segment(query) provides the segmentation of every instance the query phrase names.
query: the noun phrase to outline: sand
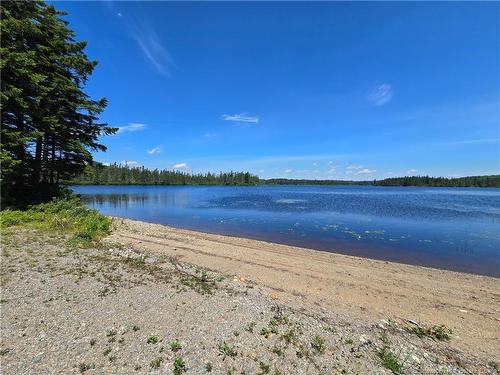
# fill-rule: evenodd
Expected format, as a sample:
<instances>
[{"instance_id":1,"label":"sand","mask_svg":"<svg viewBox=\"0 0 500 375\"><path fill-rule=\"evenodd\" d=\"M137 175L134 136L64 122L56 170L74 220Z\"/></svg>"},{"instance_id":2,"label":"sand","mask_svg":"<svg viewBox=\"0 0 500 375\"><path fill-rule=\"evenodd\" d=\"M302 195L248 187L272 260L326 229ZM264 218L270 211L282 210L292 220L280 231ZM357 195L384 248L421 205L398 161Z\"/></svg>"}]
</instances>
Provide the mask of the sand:
<instances>
[{"instance_id":1,"label":"sand","mask_svg":"<svg viewBox=\"0 0 500 375\"><path fill-rule=\"evenodd\" d=\"M392 319L403 322L411 320L427 326L444 324L453 330L453 340L448 344L453 348L488 362L500 360L500 279L489 277L349 256L248 239L204 233L125 219L116 219L114 231L109 240L151 252L176 258L182 261L256 284L267 290L272 298L286 305L300 305L304 310L319 311L332 311L345 319L373 325L383 319Z\"/></svg>"}]
</instances>

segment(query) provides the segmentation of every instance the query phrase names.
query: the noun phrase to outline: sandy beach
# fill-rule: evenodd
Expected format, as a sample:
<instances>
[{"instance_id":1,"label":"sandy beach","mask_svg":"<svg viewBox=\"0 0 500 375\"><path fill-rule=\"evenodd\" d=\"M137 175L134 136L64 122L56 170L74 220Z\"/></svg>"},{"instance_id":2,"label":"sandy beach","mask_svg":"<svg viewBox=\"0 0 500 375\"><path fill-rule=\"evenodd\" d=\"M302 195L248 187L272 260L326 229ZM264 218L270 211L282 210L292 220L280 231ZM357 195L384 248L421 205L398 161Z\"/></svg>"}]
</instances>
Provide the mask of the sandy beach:
<instances>
[{"instance_id":1,"label":"sandy beach","mask_svg":"<svg viewBox=\"0 0 500 375\"><path fill-rule=\"evenodd\" d=\"M112 233L100 241L80 245L70 233L20 225L2 229L2 247L0 267L1 298L0 365L2 374L209 374L316 374L413 374L496 375L499 370L499 279L370 260L245 239L214 235L129 220L114 219Z\"/></svg>"},{"instance_id":2,"label":"sandy beach","mask_svg":"<svg viewBox=\"0 0 500 375\"><path fill-rule=\"evenodd\" d=\"M203 233L125 219L116 219L116 229L110 240L177 258L192 264L255 283L266 288L273 298L289 305L301 305L303 309L330 310L341 316L372 323L388 318L403 321L411 320L428 325L444 324L453 330L454 338L449 345L462 351L489 361L500 361L500 280L495 278L348 256L241 238Z\"/></svg>"}]
</instances>

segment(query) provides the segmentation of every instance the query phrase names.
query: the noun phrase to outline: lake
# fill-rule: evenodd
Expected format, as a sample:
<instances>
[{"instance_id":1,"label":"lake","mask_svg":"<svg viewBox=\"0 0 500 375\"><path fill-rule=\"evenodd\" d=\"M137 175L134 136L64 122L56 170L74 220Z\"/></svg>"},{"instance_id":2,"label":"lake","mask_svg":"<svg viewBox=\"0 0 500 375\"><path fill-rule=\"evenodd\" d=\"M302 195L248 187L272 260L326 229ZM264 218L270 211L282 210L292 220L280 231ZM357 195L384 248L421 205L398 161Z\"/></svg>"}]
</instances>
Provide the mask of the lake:
<instances>
[{"instance_id":1,"label":"lake","mask_svg":"<svg viewBox=\"0 0 500 375\"><path fill-rule=\"evenodd\" d=\"M88 206L97 209L104 214L206 232L264 240L332 252L500 277L500 189L349 186L280 186L72 186L73 190L81 195Z\"/></svg>"}]
</instances>

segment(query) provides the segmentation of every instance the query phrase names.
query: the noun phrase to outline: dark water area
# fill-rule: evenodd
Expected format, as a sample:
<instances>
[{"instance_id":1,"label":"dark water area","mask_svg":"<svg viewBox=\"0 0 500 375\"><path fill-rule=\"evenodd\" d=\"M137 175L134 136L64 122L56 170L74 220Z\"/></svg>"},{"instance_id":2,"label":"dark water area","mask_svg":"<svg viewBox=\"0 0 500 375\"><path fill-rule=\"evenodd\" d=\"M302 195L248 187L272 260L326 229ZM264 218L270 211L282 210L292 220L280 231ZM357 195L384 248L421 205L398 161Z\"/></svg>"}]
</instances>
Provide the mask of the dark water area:
<instances>
[{"instance_id":1,"label":"dark water area","mask_svg":"<svg viewBox=\"0 0 500 375\"><path fill-rule=\"evenodd\" d=\"M104 214L206 232L264 240L331 252L500 277L500 188L431 188L352 186L263 186L241 187L197 186L73 186L73 190L81 195L88 206L97 209Z\"/></svg>"}]
</instances>

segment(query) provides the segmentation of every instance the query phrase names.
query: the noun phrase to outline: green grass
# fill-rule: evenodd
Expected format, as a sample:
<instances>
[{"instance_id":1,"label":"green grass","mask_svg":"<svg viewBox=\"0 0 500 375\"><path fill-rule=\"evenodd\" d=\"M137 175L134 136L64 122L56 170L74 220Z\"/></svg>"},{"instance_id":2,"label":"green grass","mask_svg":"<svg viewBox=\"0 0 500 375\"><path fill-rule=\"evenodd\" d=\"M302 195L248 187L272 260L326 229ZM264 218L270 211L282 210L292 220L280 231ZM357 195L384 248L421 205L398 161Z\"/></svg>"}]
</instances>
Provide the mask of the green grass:
<instances>
[{"instance_id":1,"label":"green grass","mask_svg":"<svg viewBox=\"0 0 500 375\"><path fill-rule=\"evenodd\" d=\"M224 343L220 343L218 347L219 351L219 353L223 356L223 360L227 357L235 357L237 354L236 348L233 346L228 345L226 342L222 342Z\"/></svg>"},{"instance_id":2,"label":"green grass","mask_svg":"<svg viewBox=\"0 0 500 375\"><path fill-rule=\"evenodd\" d=\"M435 325L431 327L425 327L420 325L416 326L406 327L405 330L410 333L414 334L421 338L424 337L428 337L442 341L447 341L451 339L452 331L451 329L442 324L440 325Z\"/></svg>"},{"instance_id":3,"label":"green grass","mask_svg":"<svg viewBox=\"0 0 500 375\"><path fill-rule=\"evenodd\" d=\"M398 357L393 353L390 347L390 342L386 332L383 332L381 338L383 345L382 349L378 352L381 362L382 366L390 370L394 373L398 373L402 370L402 365L399 361Z\"/></svg>"},{"instance_id":4,"label":"green grass","mask_svg":"<svg viewBox=\"0 0 500 375\"><path fill-rule=\"evenodd\" d=\"M159 338L156 336L149 336L147 339L147 343L150 344L155 344L159 342Z\"/></svg>"},{"instance_id":5,"label":"green grass","mask_svg":"<svg viewBox=\"0 0 500 375\"><path fill-rule=\"evenodd\" d=\"M317 335L312 339L311 343L310 343L312 348L318 353L322 354L325 352L326 348L325 341L321 336Z\"/></svg>"},{"instance_id":6,"label":"green grass","mask_svg":"<svg viewBox=\"0 0 500 375\"><path fill-rule=\"evenodd\" d=\"M150 362L150 367L155 370L155 369L159 369L161 365L164 360L162 357L158 357Z\"/></svg>"},{"instance_id":7,"label":"green grass","mask_svg":"<svg viewBox=\"0 0 500 375\"><path fill-rule=\"evenodd\" d=\"M178 340L174 340L170 345L171 350L175 353L176 352L182 349L182 345L181 344Z\"/></svg>"},{"instance_id":8,"label":"green grass","mask_svg":"<svg viewBox=\"0 0 500 375\"><path fill-rule=\"evenodd\" d=\"M111 228L111 219L102 215L95 210L86 208L78 198L74 196L63 198L59 198L47 203L43 203L31 206L24 210L14 210L8 209L0 211L0 225L3 229L14 226L25 225L36 229L56 231L59 233L67 233L73 235L72 239L79 242L89 244L103 237L109 233Z\"/></svg>"},{"instance_id":9,"label":"green grass","mask_svg":"<svg viewBox=\"0 0 500 375\"><path fill-rule=\"evenodd\" d=\"M186 370L186 365L184 360L180 357L179 357L175 359L173 365L174 369L173 371L174 375L179 375L185 373L187 369Z\"/></svg>"}]
</instances>

